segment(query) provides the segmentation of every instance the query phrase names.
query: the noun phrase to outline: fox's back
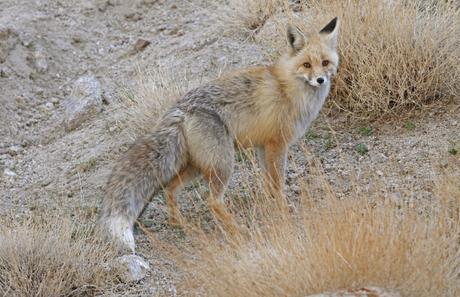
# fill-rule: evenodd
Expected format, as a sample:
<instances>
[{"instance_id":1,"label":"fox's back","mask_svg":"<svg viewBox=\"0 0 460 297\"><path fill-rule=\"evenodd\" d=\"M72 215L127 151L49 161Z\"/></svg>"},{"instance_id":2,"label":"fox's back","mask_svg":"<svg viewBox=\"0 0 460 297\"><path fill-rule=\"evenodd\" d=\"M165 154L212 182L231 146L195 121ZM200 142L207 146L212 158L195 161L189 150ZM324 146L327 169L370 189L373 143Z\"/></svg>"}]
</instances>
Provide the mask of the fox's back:
<instances>
[{"instance_id":1,"label":"fox's back","mask_svg":"<svg viewBox=\"0 0 460 297\"><path fill-rule=\"evenodd\" d=\"M213 114L219 117L226 126L227 129L237 141L244 145L249 141L248 145L256 145L265 139L268 133L274 133L274 130L279 128L280 124L280 111L283 107L283 98L277 81L268 67L255 67L241 71L235 72L212 81L185 94L176 106L186 113L204 112Z\"/></svg>"}]
</instances>

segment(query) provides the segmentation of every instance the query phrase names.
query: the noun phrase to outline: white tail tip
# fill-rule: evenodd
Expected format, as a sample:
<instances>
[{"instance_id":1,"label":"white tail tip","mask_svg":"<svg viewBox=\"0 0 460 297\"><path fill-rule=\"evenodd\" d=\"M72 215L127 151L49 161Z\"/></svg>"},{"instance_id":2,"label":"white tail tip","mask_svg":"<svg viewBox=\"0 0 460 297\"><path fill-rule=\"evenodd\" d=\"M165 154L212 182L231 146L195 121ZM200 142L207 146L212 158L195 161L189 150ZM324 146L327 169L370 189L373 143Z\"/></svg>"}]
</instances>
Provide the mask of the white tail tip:
<instances>
[{"instance_id":1,"label":"white tail tip","mask_svg":"<svg viewBox=\"0 0 460 297\"><path fill-rule=\"evenodd\" d=\"M129 223L127 219L120 217L113 217L115 218L110 218L107 222L108 227L113 237L114 237L118 240L125 245L130 248L133 253L135 252L135 244L133 232L132 228L132 224Z\"/></svg>"}]
</instances>

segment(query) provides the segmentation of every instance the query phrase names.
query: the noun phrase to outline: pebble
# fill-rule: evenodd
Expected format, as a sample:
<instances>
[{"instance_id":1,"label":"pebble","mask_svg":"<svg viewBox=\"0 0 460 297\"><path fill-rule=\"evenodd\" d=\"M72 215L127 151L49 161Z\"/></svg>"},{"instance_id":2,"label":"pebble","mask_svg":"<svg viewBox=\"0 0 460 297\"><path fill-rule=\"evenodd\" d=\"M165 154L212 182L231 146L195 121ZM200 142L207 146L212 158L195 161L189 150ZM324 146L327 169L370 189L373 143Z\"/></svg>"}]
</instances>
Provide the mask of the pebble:
<instances>
[{"instance_id":1,"label":"pebble","mask_svg":"<svg viewBox=\"0 0 460 297\"><path fill-rule=\"evenodd\" d=\"M5 170L4 168L4 175L12 177L14 177L18 175L13 171L10 169L6 168Z\"/></svg>"},{"instance_id":2,"label":"pebble","mask_svg":"<svg viewBox=\"0 0 460 297\"><path fill-rule=\"evenodd\" d=\"M178 34L179 30L179 29L178 27L174 27L176 28L172 28L169 32L169 35L174 35Z\"/></svg>"},{"instance_id":3,"label":"pebble","mask_svg":"<svg viewBox=\"0 0 460 297\"><path fill-rule=\"evenodd\" d=\"M151 42L147 40L143 39L142 40L141 38L137 40L134 46L137 51L141 51L144 50L147 46L151 44Z\"/></svg>"},{"instance_id":4,"label":"pebble","mask_svg":"<svg viewBox=\"0 0 460 297\"><path fill-rule=\"evenodd\" d=\"M119 276L124 283L135 282L139 281L147 276L148 271L150 271L150 264L141 257L137 255L131 254L133 255L125 255L117 258L111 266L118 272Z\"/></svg>"},{"instance_id":5,"label":"pebble","mask_svg":"<svg viewBox=\"0 0 460 297\"><path fill-rule=\"evenodd\" d=\"M17 156L18 154L22 152L22 148L18 145L12 145L14 146L10 146L8 150L9 155L13 156Z\"/></svg>"},{"instance_id":6,"label":"pebble","mask_svg":"<svg viewBox=\"0 0 460 297\"><path fill-rule=\"evenodd\" d=\"M65 104L65 122L66 130L69 131L76 129L84 122L102 110L102 94L101 85L98 79L93 75L86 75L79 78L74 84L71 95L67 100Z\"/></svg>"}]
</instances>

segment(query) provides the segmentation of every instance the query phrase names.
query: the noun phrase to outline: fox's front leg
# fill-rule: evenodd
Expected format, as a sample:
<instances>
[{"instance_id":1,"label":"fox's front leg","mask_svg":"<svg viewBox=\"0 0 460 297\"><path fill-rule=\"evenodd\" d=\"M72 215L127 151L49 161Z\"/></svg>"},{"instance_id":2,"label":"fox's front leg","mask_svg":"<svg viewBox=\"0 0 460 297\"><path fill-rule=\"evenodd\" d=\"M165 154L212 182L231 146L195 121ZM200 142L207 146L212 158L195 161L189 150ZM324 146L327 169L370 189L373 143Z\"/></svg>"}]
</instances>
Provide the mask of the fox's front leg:
<instances>
[{"instance_id":1,"label":"fox's front leg","mask_svg":"<svg viewBox=\"0 0 460 297\"><path fill-rule=\"evenodd\" d=\"M269 182L271 191L274 196L283 197L284 195L285 172L286 168L287 152L287 145L282 142L278 141L273 141L266 144L264 149L265 161L265 168L268 182Z\"/></svg>"}]
</instances>

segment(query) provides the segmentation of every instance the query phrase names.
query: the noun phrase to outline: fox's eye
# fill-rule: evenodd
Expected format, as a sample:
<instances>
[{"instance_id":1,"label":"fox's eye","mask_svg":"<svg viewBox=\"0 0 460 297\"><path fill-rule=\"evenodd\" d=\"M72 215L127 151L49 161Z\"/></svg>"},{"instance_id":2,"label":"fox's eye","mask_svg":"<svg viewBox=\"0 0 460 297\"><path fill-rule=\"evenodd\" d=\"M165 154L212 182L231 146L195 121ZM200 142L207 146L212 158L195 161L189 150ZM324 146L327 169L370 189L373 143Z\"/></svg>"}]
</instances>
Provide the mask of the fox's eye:
<instances>
[{"instance_id":1,"label":"fox's eye","mask_svg":"<svg viewBox=\"0 0 460 297\"><path fill-rule=\"evenodd\" d=\"M326 67L327 66L328 66L330 62L328 60L324 60L323 62L322 60L322 66Z\"/></svg>"},{"instance_id":2,"label":"fox's eye","mask_svg":"<svg viewBox=\"0 0 460 297\"><path fill-rule=\"evenodd\" d=\"M307 62L302 65L306 68L311 68L311 64Z\"/></svg>"}]
</instances>

